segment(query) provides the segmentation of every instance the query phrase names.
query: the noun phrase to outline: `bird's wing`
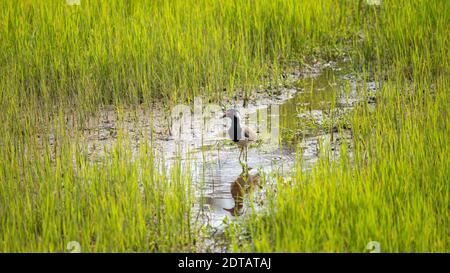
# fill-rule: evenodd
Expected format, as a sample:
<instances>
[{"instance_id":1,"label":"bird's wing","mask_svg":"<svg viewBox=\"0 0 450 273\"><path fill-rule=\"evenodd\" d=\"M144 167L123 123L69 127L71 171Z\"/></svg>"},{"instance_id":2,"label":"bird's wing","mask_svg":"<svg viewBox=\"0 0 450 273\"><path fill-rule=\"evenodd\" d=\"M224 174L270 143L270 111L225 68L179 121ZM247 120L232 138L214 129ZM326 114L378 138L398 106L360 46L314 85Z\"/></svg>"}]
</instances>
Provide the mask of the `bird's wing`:
<instances>
[{"instance_id":1,"label":"bird's wing","mask_svg":"<svg viewBox=\"0 0 450 273\"><path fill-rule=\"evenodd\" d=\"M250 128L246 126L242 129L244 129L244 134L245 138L246 138L250 141L256 141L257 139L256 133Z\"/></svg>"}]
</instances>

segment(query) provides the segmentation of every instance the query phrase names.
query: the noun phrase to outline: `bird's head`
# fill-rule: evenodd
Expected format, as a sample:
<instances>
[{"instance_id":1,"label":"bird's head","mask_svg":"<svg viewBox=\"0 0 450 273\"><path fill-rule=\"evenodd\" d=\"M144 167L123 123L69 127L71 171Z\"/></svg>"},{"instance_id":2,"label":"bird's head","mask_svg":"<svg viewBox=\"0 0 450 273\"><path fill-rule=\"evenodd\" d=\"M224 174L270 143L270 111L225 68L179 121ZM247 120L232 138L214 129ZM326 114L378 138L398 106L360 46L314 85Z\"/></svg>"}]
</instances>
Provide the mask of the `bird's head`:
<instances>
[{"instance_id":1,"label":"bird's head","mask_svg":"<svg viewBox=\"0 0 450 273\"><path fill-rule=\"evenodd\" d=\"M223 117L224 118L228 117L229 118L234 118L232 117L237 116L237 111L234 109L229 109L225 111Z\"/></svg>"}]
</instances>

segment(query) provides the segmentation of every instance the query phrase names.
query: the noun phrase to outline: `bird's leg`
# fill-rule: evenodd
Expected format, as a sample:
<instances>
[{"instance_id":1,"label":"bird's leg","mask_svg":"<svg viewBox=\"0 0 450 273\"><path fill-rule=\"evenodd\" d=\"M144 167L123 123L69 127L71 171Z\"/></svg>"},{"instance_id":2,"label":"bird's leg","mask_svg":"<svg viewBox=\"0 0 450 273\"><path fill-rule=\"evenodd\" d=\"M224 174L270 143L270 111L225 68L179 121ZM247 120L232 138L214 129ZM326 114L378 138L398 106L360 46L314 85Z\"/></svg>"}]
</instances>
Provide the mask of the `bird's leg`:
<instances>
[{"instance_id":1,"label":"bird's leg","mask_svg":"<svg viewBox=\"0 0 450 273\"><path fill-rule=\"evenodd\" d=\"M249 170L248 165L248 147L246 147L245 154L246 168L247 176L248 174L248 168Z\"/></svg>"},{"instance_id":2,"label":"bird's leg","mask_svg":"<svg viewBox=\"0 0 450 273\"><path fill-rule=\"evenodd\" d=\"M242 162L241 158L243 154L244 150L243 148L240 148L239 162L242 168L242 171L245 171L245 164L246 163Z\"/></svg>"},{"instance_id":3,"label":"bird's leg","mask_svg":"<svg viewBox=\"0 0 450 273\"><path fill-rule=\"evenodd\" d=\"M245 161L247 164L247 174L248 172L248 146L245 150Z\"/></svg>"},{"instance_id":4,"label":"bird's leg","mask_svg":"<svg viewBox=\"0 0 450 273\"><path fill-rule=\"evenodd\" d=\"M248 174L248 168L247 151L248 151L246 147L243 147L242 150L243 152L244 162L241 162L241 165L243 170L242 170L246 177Z\"/></svg>"}]
</instances>

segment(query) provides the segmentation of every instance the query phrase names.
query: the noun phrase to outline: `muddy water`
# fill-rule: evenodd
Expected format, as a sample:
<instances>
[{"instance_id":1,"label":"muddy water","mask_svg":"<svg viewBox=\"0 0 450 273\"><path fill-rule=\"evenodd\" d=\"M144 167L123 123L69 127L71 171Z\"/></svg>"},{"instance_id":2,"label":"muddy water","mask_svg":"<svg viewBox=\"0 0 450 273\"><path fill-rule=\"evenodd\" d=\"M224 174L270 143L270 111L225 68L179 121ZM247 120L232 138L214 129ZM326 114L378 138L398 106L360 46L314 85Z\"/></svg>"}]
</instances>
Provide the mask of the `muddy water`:
<instances>
[{"instance_id":1,"label":"muddy water","mask_svg":"<svg viewBox=\"0 0 450 273\"><path fill-rule=\"evenodd\" d=\"M330 66L322 71L318 76L308 77L298 80L286 90L280 93L285 94L277 99L254 103L244 108L238 105L229 105L239 111L243 122L257 132L259 141L257 145L248 149L247 166L252 169L247 179L243 179L242 166L239 160L239 149L228 138L226 132L230 125L230 121L221 119L222 110L214 108L206 111L209 118L205 118L205 110L199 117L191 116L185 120L174 121L174 127L191 124L177 131L175 139L165 141L161 146L164 155L171 156L190 154L182 160L190 160L190 169L197 200L195 211L204 215L204 224L212 228L221 229L225 218L233 218L243 216L249 211L244 200L249 188L245 183L258 184L260 177L275 172L286 176L292 168L296 158L296 150L302 156L301 167L307 169L317 161L321 152L319 147L329 144L337 157L339 145L343 140L348 141L352 138L349 129L343 136L337 133L335 123L358 102L356 81L343 66ZM220 127L201 126L206 121ZM264 195L264 186L256 192ZM237 188L243 189L241 193Z\"/></svg>"},{"instance_id":2,"label":"muddy water","mask_svg":"<svg viewBox=\"0 0 450 273\"><path fill-rule=\"evenodd\" d=\"M308 74L293 73L285 75L291 81L271 88L264 87L254 91L256 95L244 108L242 101L226 105L207 105L198 100L192 105L182 106L171 112L170 135L162 133L153 137L155 128L163 132L163 123L168 119L164 117L158 122L153 122L148 113L134 114L134 121L126 121L121 124L114 120L115 110L103 110L100 124L94 124L84 130L92 131L87 140L90 155L93 159L106 156L104 146L111 146L116 140L117 130L130 136L132 149L135 153L139 152L142 137L152 132L152 144L164 158L168 167L180 158L185 171L191 172L196 201L193 218L198 220L200 224L216 231L222 230L225 219L235 219L243 216L250 212L248 208L248 194L255 188L254 194L263 201L266 188L259 180L269 183L268 174L278 173L282 175L288 175L296 161L296 156L301 155L301 168L308 169L316 162L322 152L320 147L327 147L337 158L340 143L347 141L351 146L351 132L348 128L343 133L337 134L336 123L361 100L357 90L361 89L360 81L354 78L347 65L331 63L321 67L320 74L316 71ZM224 108L237 108L243 122L257 132L259 142L248 149L247 166L252 169L246 177L239 159L239 150L234 143L230 141L226 133L230 125L230 120L222 118ZM365 90L375 91L376 87L373 82L365 82ZM376 101L369 96L369 102ZM213 247L214 251L223 251ZM215 244L214 239L208 244ZM259 203L255 205L258 210Z\"/></svg>"}]
</instances>

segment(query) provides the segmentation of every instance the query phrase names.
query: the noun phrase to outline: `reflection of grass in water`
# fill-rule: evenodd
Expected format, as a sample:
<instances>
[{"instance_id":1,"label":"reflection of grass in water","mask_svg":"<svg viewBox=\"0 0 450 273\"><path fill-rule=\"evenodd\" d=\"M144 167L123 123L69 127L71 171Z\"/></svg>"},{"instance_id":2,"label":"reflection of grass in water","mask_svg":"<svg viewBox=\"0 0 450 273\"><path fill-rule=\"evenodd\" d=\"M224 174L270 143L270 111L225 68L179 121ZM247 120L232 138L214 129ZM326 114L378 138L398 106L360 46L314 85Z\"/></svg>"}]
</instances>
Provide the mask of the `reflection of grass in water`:
<instances>
[{"instance_id":1,"label":"reflection of grass in water","mask_svg":"<svg viewBox=\"0 0 450 273\"><path fill-rule=\"evenodd\" d=\"M241 224L230 225L229 232L233 251L250 251L363 252L370 241L379 241L383 252L448 252L448 246L449 158L449 110L448 106L450 82L448 76L449 68L447 27L449 20L450 5L448 1L402 1L402 6L383 9L383 17L377 17L375 22L364 27L366 40L357 42L354 48L364 66L364 71L370 71L376 79L384 80L383 85L377 96L377 106L372 113L367 103L359 104L348 118L352 132L354 147L354 159L350 160L346 142L341 147L341 155L337 161L331 161L325 153L311 172L303 172L299 167L289 180L279 177L275 187L276 195L269 191L267 213L251 215ZM368 96L364 87L359 87L362 97ZM367 14L367 21L374 19L371 14Z\"/></svg>"},{"instance_id":2,"label":"reflection of grass in water","mask_svg":"<svg viewBox=\"0 0 450 273\"><path fill-rule=\"evenodd\" d=\"M393 6L368 9L354 1L299 1L293 0L225 1L115 1L83 1L79 7L69 7L62 1L0 1L0 64L0 216L0 251L64 251L67 241L79 241L83 251L189 251L193 249L200 229L190 219L190 209L194 201L191 194L189 172L183 172L178 164L167 170L156 163L150 143L140 142L140 154L134 159L130 152L131 141L124 139L120 128L116 133L120 142L95 163L90 160L85 141L71 123L81 127L101 104L114 104L118 117L123 115L121 104L149 104L155 99L161 99L168 110L180 101L190 101L199 94L217 102L240 88L250 93L252 85L270 79L277 85L278 73L293 58L296 64L312 62L318 57L329 59L350 51L355 65L378 79L387 79L377 99L378 107L372 114L365 105L357 107L350 121L355 149L352 164L343 150L339 161L331 164L324 157L311 173L295 172L291 182L276 176L271 177L277 196L268 191L268 217L254 216L242 226L254 240L238 250L275 251L362 251L368 241L379 240L384 251L446 251L449 166L448 72L449 68L447 28L450 13L448 1L393 1ZM143 139L150 139L149 133L143 133ZM380 10L383 15L374 20Z\"/></svg>"}]
</instances>

